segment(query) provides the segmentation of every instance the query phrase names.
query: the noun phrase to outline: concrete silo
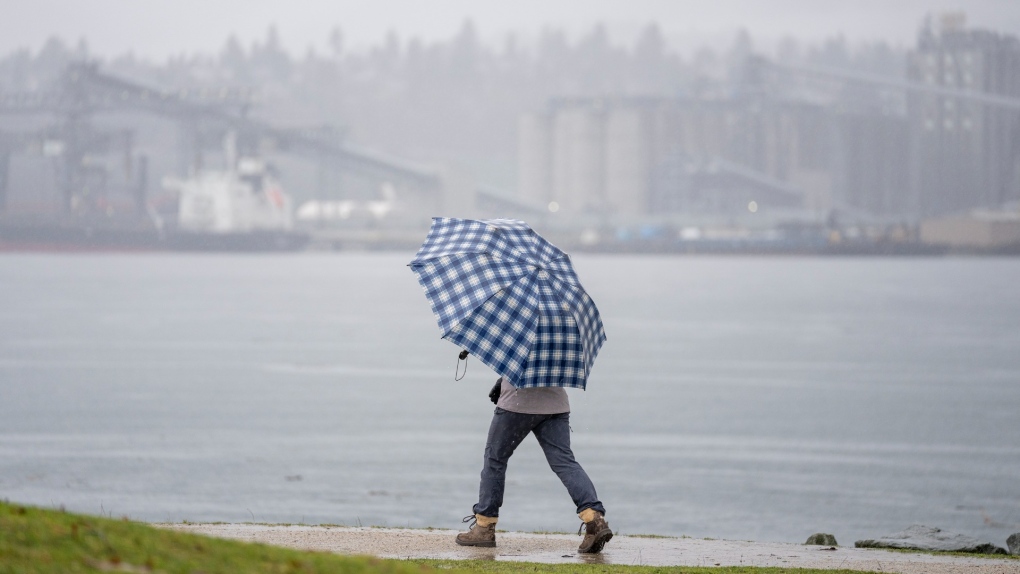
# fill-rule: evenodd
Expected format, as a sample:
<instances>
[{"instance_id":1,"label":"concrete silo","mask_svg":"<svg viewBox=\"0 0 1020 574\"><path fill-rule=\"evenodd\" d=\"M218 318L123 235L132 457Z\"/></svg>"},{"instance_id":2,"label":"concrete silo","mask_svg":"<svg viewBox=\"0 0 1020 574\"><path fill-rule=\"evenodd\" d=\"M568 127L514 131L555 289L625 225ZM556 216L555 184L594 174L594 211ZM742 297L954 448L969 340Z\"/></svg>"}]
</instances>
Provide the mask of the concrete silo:
<instances>
[{"instance_id":1,"label":"concrete silo","mask_svg":"<svg viewBox=\"0 0 1020 574\"><path fill-rule=\"evenodd\" d=\"M605 175L604 114L601 105L585 103L578 104L560 103L554 107L552 123L552 188L551 201L556 202L564 212L579 212L601 207L605 196Z\"/></svg>"},{"instance_id":2,"label":"concrete silo","mask_svg":"<svg viewBox=\"0 0 1020 574\"><path fill-rule=\"evenodd\" d=\"M553 160L552 139L552 118L548 112L523 113L518 120L518 175L519 197L543 205L548 205L553 198L552 187Z\"/></svg>"},{"instance_id":3,"label":"concrete silo","mask_svg":"<svg viewBox=\"0 0 1020 574\"><path fill-rule=\"evenodd\" d=\"M638 104L613 106L606 112L605 129L605 207L615 213L623 215L643 215L649 212L650 204L652 140L651 127L651 111L647 105Z\"/></svg>"}]
</instances>

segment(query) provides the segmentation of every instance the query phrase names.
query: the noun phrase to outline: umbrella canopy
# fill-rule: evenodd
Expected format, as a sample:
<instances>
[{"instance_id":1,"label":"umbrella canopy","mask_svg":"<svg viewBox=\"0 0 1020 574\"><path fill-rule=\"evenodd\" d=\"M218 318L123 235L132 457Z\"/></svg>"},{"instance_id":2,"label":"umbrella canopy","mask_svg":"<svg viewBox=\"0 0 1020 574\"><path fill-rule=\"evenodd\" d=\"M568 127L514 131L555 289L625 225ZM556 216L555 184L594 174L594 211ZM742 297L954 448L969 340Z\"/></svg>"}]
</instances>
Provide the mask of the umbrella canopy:
<instances>
[{"instance_id":1,"label":"umbrella canopy","mask_svg":"<svg viewBox=\"0 0 1020 574\"><path fill-rule=\"evenodd\" d=\"M598 310L589 295L584 291L567 255L536 233L525 222L505 219L477 220L434 218L430 232L409 266L425 290L443 337L461 346L518 388L558 386L584 388L593 363L606 337Z\"/></svg>"}]
</instances>

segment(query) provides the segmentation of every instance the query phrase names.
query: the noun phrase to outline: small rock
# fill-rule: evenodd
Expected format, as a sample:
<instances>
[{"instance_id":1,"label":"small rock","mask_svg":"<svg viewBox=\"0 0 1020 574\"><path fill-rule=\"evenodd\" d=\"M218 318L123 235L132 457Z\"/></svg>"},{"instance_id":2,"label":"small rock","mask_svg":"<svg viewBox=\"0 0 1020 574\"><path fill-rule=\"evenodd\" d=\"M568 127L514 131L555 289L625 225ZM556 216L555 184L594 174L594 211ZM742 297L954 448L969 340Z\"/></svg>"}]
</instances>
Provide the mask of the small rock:
<instances>
[{"instance_id":1,"label":"small rock","mask_svg":"<svg viewBox=\"0 0 1020 574\"><path fill-rule=\"evenodd\" d=\"M1009 553L1013 555L1020 555L1020 532L1010 535L1007 539L1007 545Z\"/></svg>"},{"instance_id":2,"label":"small rock","mask_svg":"<svg viewBox=\"0 0 1020 574\"><path fill-rule=\"evenodd\" d=\"M871 540L857 540L854 545L859 548L891 548L936 551L947 551L992 554L1006 554L1006 550L989 543L984 543L965 535L944 531L940 529L921 525L912 525L903 531Z\"/></svg>"},{"instance_id":3,"label":"small rock","mask_svg":"<svg viewBox=\"0 0 1020 574\"><path fill-rule=\"evenodd\" d=\"M826 533L816 533L811 535L804 544L807 545L836 546L838 545L834 535Z\"/></svg>"}]
</instances>

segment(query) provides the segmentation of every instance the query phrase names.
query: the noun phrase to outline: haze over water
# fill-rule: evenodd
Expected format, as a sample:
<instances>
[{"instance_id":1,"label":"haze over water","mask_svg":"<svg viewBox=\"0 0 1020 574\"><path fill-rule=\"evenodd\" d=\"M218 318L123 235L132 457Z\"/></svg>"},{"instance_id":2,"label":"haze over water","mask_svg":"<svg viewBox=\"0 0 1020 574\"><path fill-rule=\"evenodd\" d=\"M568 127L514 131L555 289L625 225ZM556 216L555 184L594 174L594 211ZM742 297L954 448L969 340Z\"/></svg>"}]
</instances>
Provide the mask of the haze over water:
<instances>
[{"instance_id":1,"label":"haze over water","mask_svg":"<svg viewBox=\"0 0 1020 574\"><path fill-rule=\"evenodd\" d=\"M147 520L298 522L456 528L473 505L491 407L486 394L496 376L472 359L465 380L452 381L457 348L441 339L421 288L405 265L412 253L264 255L3 255L0 266L0 499ZM595 482L613 528L622 532L800 542L813 532L832 532L843 545L920 523L965 533L1000 545L1020 527L1020 424L1020 296L1020 261L1013 259L870 259L642 257L575 255L578 274L602 311L608 337L586 391L571 391L574 452ZM573 531L578 523L569 499L530 438L511 460L501 526L509 530Z\"/></svg>"}]
</instances>

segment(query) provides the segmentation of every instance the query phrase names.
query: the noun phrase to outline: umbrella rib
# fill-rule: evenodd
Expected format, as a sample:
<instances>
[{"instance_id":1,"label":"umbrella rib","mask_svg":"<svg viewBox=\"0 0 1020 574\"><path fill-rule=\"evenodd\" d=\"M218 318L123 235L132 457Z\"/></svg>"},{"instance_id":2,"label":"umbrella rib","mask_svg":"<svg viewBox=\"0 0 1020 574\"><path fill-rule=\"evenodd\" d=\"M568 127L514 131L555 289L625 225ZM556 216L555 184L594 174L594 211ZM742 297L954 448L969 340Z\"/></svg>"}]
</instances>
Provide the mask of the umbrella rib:
<instances>
[{"instance_id":1,"label":"umbrella rib","mask_svg":"<svg viewBox=\"0 0 1020 574\"><path fill-rule=\"evenodd\" d=\"M472 308L471 312L466 314L461 320L454 324L443 334L441 338L445 339L459 327L462 325L463 321L470 317L474 311L483 306L490 300L505 290L507 287L502 287L495 291L478 304Z\"/></svg>"},{"instance_id":2,"label":"umbrella rib","mask_svg":"<svg viewBox=\"0 0 1020 574\"><path fill-rule=\"evenodd\" d=\"M569 312L572 319L577 330L579 339L581 343L582 359L585 371L585 379L590 373L590 366L594 361L602 342L602 337L596 334L596 339L594 347L589 349L581 329L582 322L578 316L580 310L580 306L571 306ZM583 299L584 291L579 285L575 285L557 278L552 279L559 284L557 288L561 290L571 289L574 296ZM597 325L592 325L592 328L597 328Z\"/></svg>"},{"instance_id":3,"label":"umbrella rib","mask_svg":"<svg viewBox=\"0 0 1020 574\"><path fill-rule=\"evenodd\" d=\"M520 276L506 286L498 290L491 295L484 301L475 307L475 310L483 306L490 300L510 288L513 284L535 275L539 271L533 268L530 272ZM533 352L535 342L525 340L521 347L527 351L524 357L530 357ZM471 314L468 314L465 318L452 327L443 335L442 339L448 339L450 335L456 331ZM540 302L532 309L536 316L541 315L541 305ZM484 361L483 357L476 355L479 360L496 371L496 367Z\"/></svg>"},{"instance_id":4,"label":"umbrella rib","mask_svg":"<svg viewBox=\"0 0 1020 574\"><path fill-rule=\"evenodd\" d=\"M468 313L456 323L451 325L449 329L440 337L444 339L457 328L469 317L473 314L474 311L483 306L491 299L512 286L513 284L518 282L522 279L530 276L538 270L532 268L529 272L516 277L505 285L496 290L483 300L472 307L471 312ZM534 264L525 264L525 266L534 268Z\"/></svg>"},{"instance_id":5,"label":"umbrella rib","mask_svg":"<svg viewBox=\"0 0 1020 574\"><path fill-rule=\"evenodd\" d=\"M522 367L527 365L530 358L534 352L534 348L537 342L537 339L530 341L525 340L524 347L525 345L527 351L525 355L526 359L522 365ZM533 309L533 311L536 316L536 322L540 320L541 316L541 303L540 299ZM520 278L519 280L528 277L532 277L538 273L538 268L532 270L532 272ZM534 281L531 285L533 289L535 286ZM518 385L512 385L516 387Z\"/></svg>"}]
</instances>

